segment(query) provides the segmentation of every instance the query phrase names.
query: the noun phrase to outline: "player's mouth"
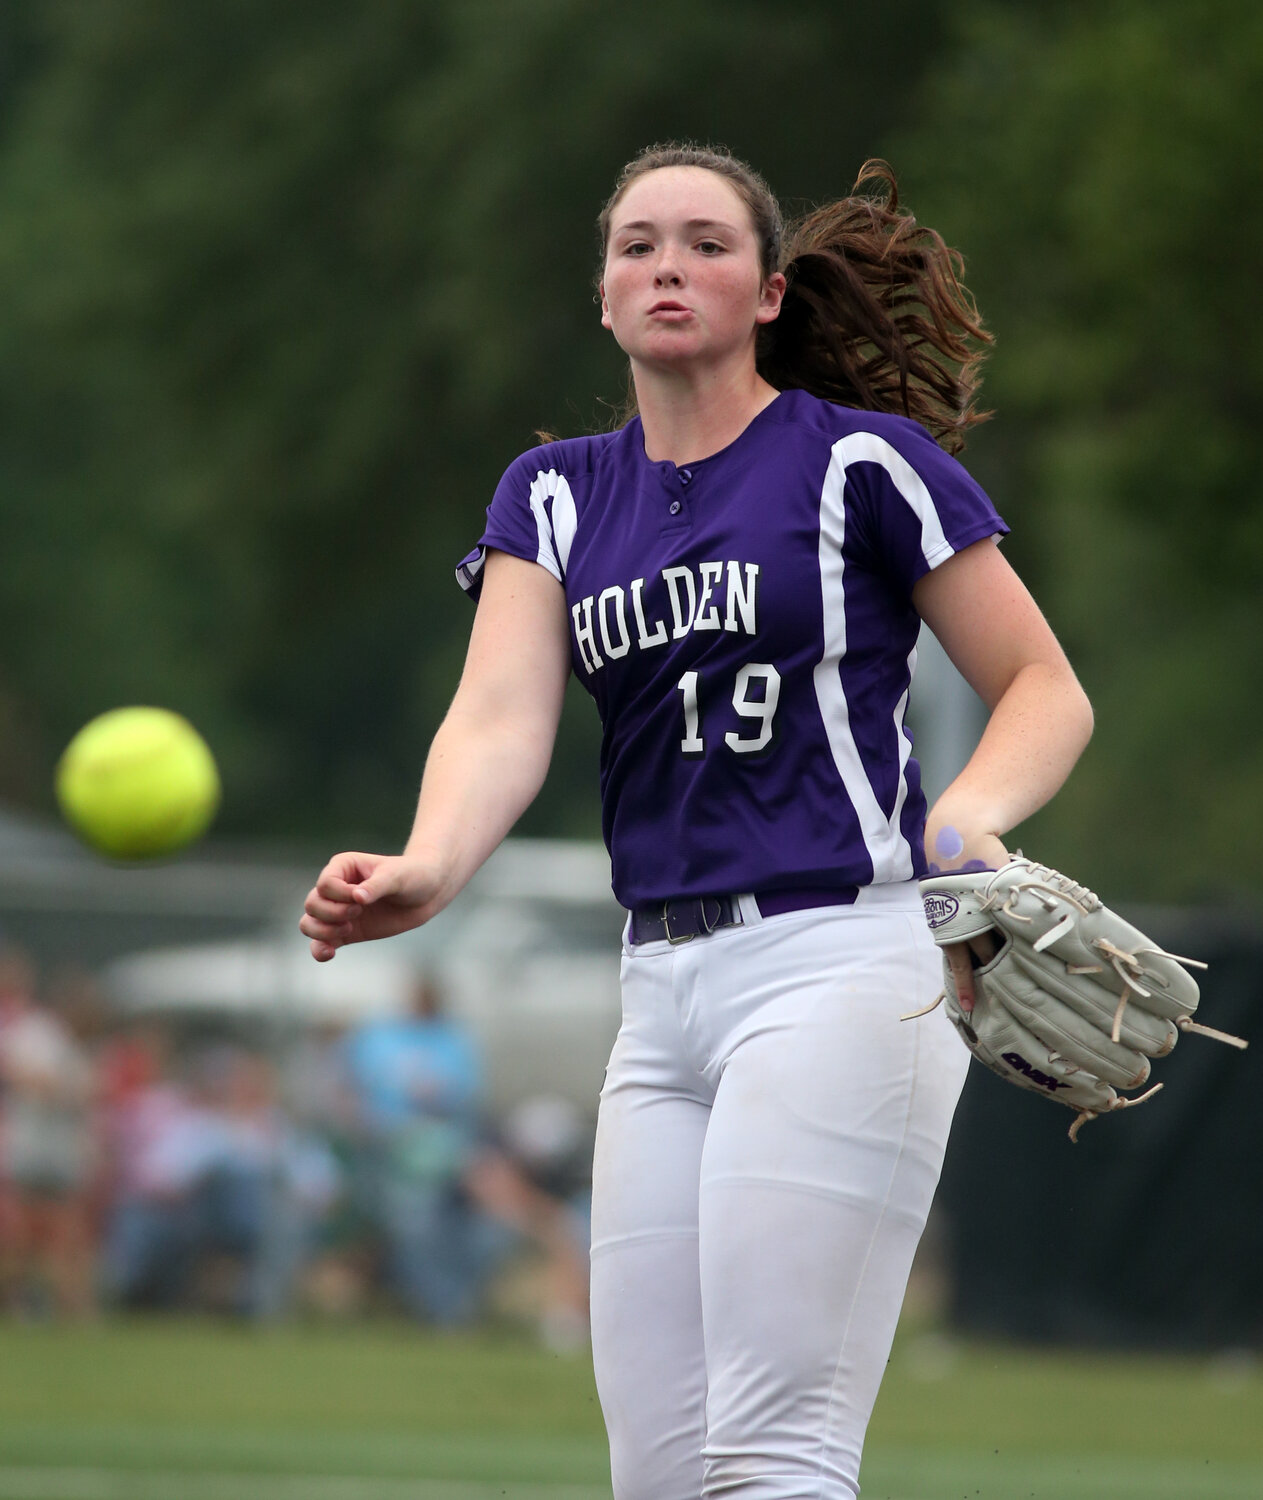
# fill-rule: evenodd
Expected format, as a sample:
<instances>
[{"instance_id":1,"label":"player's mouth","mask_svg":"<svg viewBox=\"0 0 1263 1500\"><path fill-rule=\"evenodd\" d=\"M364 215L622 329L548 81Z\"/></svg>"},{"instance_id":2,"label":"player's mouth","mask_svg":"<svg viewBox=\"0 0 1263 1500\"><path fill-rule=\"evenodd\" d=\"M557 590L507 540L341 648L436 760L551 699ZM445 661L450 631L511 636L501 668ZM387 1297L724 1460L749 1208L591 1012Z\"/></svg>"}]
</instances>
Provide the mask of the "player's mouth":
<instances>
[{"instance_id":1,"label":"player's mouth","mask_svg":"<svg viewBox=\"0 0 1263 1500\"><path fill-rule=\"evenodd\" d=\"M681 321L686 318L692 316L692 310L677 301L660 301L650 307L648 314L651 318L656 318L669 322Z\"/></svg>"}]
</instances>

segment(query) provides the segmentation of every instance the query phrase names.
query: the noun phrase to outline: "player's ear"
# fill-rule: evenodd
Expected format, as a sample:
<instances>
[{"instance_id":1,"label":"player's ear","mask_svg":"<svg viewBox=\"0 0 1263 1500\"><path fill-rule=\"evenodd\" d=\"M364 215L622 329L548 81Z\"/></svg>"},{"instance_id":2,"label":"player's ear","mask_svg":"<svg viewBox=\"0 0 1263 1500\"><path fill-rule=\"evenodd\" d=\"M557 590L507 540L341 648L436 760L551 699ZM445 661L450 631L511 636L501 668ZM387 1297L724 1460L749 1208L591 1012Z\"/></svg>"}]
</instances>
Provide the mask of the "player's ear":
<instances>
[{"instance_id":1,"label":"player's ear","mask_svg":"<svg viewBox=\"0 0 1263 1500\"><path fill-rule=\"evenodd\" d=\"M604 291L604 284L603 279L598 284L597 292L599 304L601 309L601 325L608 330L612 329L609 310Z\"/></svg>"},{"instance_id":2,"label":"player's ear","mask_svg":"<svg viewBox=\"0 0 1263 1500\"><path fill-rule=\"evenodd\" d=\"M787 286L787 280L783 273L775 272L765 279L761 290L759 306L756 315L756 322L760 324L770 323L778 317Z\"/></svg>"}]
</instances>

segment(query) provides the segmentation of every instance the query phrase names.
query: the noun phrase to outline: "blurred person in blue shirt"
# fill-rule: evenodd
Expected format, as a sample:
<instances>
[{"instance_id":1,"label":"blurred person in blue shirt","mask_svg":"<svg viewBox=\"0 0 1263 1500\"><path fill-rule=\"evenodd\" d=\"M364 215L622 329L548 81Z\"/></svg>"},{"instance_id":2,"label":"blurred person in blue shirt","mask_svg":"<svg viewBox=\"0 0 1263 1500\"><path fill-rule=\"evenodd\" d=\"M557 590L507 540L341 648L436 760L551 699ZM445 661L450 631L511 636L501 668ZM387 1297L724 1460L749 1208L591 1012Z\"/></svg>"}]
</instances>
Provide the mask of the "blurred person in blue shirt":
<instances>
[{"instance_id":1,"label":"blurred person in blue shirt","mask_svg":"<svg viewBox=\"0 0 1263 1500\"><path fill-rule=\"evenodd\" d=\"M419 1318L442 1325L466 1323L478 1314L484 1285L512 1232L477 1208L466 1189L466 1177L478 1154L482 1079L481 1057L468 1029L444 1013L440 993L431 978L421 976L413 988L407 1015L369 1021L350 1032L344 1043L345 1066L356 1109L360 1146L357 1174L367 1216L382 1238L390 1281L410 1311Z\"/></svg>"}]
</instances>

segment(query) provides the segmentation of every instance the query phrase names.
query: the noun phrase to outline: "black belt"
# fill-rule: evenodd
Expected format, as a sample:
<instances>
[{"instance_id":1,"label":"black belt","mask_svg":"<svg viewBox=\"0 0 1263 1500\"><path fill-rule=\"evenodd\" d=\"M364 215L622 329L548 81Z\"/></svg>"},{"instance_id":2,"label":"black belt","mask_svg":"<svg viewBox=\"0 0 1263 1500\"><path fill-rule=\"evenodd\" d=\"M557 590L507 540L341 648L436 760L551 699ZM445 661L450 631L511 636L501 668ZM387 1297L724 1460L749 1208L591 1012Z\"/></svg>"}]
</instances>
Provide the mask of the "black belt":
<instances>
[{"instance_id":1,"label":"black belt","mask_svg":"<svg viewBox=\"0 0 1263 1500\"><path fill-rule=\"evenodd\" d=\"M630 941L634 945L663 940L676 944L725 928L743 924L738 895L675 898L640 906L631 910ZM840 887L769 891L754 894L761 916L768 917L792 911L817 907L854 904L858 893L858 887Z\"/></svg>"}]
</instances>

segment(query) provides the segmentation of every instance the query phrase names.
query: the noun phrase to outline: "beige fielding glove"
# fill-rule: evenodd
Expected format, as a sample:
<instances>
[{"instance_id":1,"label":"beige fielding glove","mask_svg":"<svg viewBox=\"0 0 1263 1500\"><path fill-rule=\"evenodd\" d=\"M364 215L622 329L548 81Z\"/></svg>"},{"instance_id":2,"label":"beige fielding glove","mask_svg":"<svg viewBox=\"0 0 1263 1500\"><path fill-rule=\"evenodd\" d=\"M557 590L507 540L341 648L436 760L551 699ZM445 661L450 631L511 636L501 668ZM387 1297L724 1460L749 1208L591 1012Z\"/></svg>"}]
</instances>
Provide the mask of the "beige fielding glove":
<instances>
[{"instance_id":1,"label":"beige fielding glove","mask_svg":"<svg viewBox=\"0 0 1263 1500\"><path fill-rule=\"evenodd\" d=\"M941 947L990 934L998 951L973 974L976 995L971 1009L962 1005L946 962L944 995L950 1019L976 1059L1008 1081L1062 1103L1078 1112L1068 1134L1074 1141L1082 1124L1102 1113L1141 1103L1163 1086L1159 1083L1135 1098L1119 1093L1147 1083L1151 1059L1170 1053L1181 1032L1196 1032L1244 1049L1247 1042L1191 1021L1199 1002L1199 987L1186 968L1206 965L1169 954L1109 909L1090 891L1056 871L1017 854L1001 869L933 876L919 883L927 919L935 942Z\"/></svg>"}]
</instances>

